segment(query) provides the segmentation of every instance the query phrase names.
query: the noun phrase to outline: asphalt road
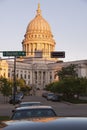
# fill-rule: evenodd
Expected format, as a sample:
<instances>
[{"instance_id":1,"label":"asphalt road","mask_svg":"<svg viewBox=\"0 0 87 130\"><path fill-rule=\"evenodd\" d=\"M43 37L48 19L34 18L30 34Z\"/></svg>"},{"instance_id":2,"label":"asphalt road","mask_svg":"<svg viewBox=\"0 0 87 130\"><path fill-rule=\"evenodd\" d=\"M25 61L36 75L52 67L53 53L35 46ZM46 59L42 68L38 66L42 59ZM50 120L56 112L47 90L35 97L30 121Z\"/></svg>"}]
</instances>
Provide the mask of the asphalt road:
<instances>
[{"instance_id":1,"label":"asphalt road","mask_svg":"<svg viewBox=\"0 0 87 130\"><path fill-rule=\"evenodd\" d=\"M54 109L56 112L58 116L68 116L83 117L87 117L87 104L73 104L65 102L56 102L48 101L44 98L40 96L25 96L23 100L21 101L40 101L45 105L51 105ZM4 115L9 116L11 116L12 112L12 111L15 107L15 106L8 103L4 103L3 97L1 97L0 100L0 116L6 116Z\"/></svg>"}]
</instances>

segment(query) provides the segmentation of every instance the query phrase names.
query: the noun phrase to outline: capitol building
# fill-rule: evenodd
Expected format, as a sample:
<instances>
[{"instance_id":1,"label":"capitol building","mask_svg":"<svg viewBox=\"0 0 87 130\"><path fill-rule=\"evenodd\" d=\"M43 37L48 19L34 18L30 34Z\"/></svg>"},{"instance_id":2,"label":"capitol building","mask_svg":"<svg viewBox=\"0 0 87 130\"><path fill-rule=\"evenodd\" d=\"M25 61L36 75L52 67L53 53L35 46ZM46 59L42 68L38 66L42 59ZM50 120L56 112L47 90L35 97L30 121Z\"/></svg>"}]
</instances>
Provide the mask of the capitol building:
<instances>
[{"instance_id":1,"label":"capitol building","mask_svg":"<svg viewBox=\"0 0 87 130\"><path fill-rule=\"evenodd\" d=\"M62 69L60 68L67 66L71 64L76 64L78 65L77 69L78 77L86 77L87 79L87 60L74 61L70 62L64 62L61 60L57 58L51 58L51 52L55 51L55 47L56 43L54 38L52 32L51 28L48 22L43 18L42 13L40 8L40 4L38 4L38 9L37 7L36 13L34 19L30 21L26 29L26 30L22 43L22 51L24 51L26 52L26 56L22 57L16 59L16 78L20 79L21 78L25 80L26 84L30 86L34 89L36 90L38 89L43 90L47 84L54 82L58 80L58 76L55 73ZM0 60L0 75L4 76L7 78L13 78L14 74L14 61L10 60L5 60L7 61Z\"/></svg>"}]
</instances>

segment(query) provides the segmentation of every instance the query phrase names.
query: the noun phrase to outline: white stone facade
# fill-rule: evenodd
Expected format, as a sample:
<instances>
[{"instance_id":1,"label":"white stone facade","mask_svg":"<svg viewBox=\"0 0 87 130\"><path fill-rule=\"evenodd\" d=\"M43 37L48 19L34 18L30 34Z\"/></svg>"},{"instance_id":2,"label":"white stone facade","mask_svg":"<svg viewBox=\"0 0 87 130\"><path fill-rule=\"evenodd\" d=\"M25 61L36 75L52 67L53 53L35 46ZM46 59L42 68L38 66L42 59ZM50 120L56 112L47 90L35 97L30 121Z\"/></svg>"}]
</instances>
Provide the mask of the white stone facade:
<instances>
[{"instance_id":1,"label":"white stone facade","mask_svg":"<svg viewBox=\"0 0 87 130\"><path fill-rule=\"evenodd\" d=\"M86 77L87 79L87 60L82 60L80 61L65 62L59 63L44 63L46 62L42 63L29 63L31 64L27 63L19 62L17 60L16 65L16 78L20 79L23 78L26 82L27 85L31 85L29 86L36 88L34 89L38 89L38 88L42 90L43 89L45 88L45 85L53 82L59 79L58 78L57 76L56 78L56 72L60 70L61 70L62 67L65 67L70 65L71 64L76 64L77 66L76 70L78 74L78 77ZM7 61L8 63L8 76L9 78L13 78L14 74L14 62L12 61Z\"/></svg>"}]
</instances>

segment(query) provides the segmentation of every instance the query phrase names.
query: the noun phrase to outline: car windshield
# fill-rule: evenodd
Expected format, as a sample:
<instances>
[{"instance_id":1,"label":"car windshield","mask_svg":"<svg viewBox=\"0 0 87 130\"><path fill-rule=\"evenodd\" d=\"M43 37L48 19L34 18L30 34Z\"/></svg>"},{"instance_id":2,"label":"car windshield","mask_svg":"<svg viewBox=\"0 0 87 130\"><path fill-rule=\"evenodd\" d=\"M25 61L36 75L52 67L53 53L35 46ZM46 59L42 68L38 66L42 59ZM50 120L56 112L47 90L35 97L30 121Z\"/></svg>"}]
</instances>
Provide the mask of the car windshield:
<instances>
[{"instance_id":1,"label":"car windshield","mask_svg":"<svg viewBox=\"0 0 87 130\"><path fill-rule=\"evenodd\" d=\"M49 93L48 96L53 96L54 94L53 93Z\"/></svg>"},{"instance_id":2,"label":"car windshield","mask_svg":"<svg viewBox=\"0 0 87 130\"><path fill-rule=\"evenodd\" d=\"M39 117L55 117L56 116L55 112L51 109L33 109L35 110L31 109L29 110L19 110L14 112L12 117L10 118L13 120L22 119L26 118Z\"/></svg>"}]
</instances>

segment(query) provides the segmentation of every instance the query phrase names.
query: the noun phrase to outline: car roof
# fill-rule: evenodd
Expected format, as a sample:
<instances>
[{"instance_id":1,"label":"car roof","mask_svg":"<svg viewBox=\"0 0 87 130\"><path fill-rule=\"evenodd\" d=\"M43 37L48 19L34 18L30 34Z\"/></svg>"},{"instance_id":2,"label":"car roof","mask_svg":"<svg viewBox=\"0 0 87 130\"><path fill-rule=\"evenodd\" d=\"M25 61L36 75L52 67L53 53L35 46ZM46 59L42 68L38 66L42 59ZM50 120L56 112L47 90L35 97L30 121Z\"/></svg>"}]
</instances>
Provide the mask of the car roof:
<instances>
[{"instance_id":1,"label":"car roof","mask_svg":"<svg viewBox=\"0 0 87 130\"><path fill-rule=\"evenodd\" d=\"M78 130L76 129L81 130L87 130L87 118L85 117L54 117L50 118L38 118L27 120L29 119L23 120L18 121L18 120L10 122L8 121L9 122L4 121L4 123L3 127L5 127L5 130L18 130L22 129L20 130L26 130L24 129L29 130L27 129L32 130L44 130L44 129L48 130L46 129L55 130L53 129L58 130Z\"/></svg>"},{"instance_id":2,"label":"car roof","mask_svg":"<svg viewBox=\"0 0 87 130\"><path fill-rule=\"evenodd\" d=\"M37 106L30 106L20 107L16 108L16 110L20 110L31 109L52 109L52 107L50 106L46 106L42 105L44 106L39 105Z\"/></svg>"},{"instance_id":3,"label":"car roof","mask_svg":"<svg viewBox=\"0 0 87 130\"><path fill-rule=\"evenodd\" d=\"M41 104L41 102L22 102L19 104L35 104L33 103L37 104L35 103L40 104Z\"/></svg>"},{"instance_id":4,"label":"car roof","mask_svg":"<svg viewBox=\"0 0 87 130\"><path fill-rule=\"evenodd\" d=\"M54 93L48 93L48 95L54 95Z\"/></svg>"}]
</instances>

